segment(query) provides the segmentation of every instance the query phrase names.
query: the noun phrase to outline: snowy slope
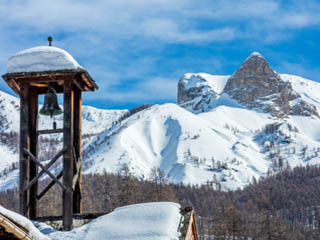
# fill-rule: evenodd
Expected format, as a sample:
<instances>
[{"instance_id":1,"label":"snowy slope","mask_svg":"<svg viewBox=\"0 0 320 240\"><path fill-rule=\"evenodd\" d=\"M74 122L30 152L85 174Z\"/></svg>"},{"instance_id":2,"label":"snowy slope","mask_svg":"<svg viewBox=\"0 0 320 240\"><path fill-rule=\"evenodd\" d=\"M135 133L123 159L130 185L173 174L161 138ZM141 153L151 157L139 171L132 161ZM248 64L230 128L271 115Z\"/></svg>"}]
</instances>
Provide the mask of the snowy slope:
<instances>
[{"instance_id":1,"label":"snowy slope","mask_svg":"<svg viewBox=\"0 0 320 240\"><path fill-rule=\"evenodd\" d=\"M152 167L159 167L168 177L172 183L200 184L217 179L226 188L233 188L242 187L244 183L248 183L252 177L258 177L267 172L269 164L259 152L259 146L253 141L247 138L245 133L233 134L231 129L226 129L223 123L228 122L229 116L222 116L218 124L198 115L193 114L174 104L165 104L154 106L142 112L136 114L119 126L98 136L86 149L94 149L89 152L85 161L84 173L101 173L105 170L117 173L122 163L128 163L132 171L138 176L150 177ZM268 122L268 115L252 115L256 120ZM231 163L233 167L222 169L217 166ZM261 159L259 164L251 164L257 158ZM250 114L250 111L243 110L245 114ZM245 177L242 172L246 171ZM232 161L237 161L233 165ZM242 111L238 109L234 111Z\"/></svg>"},{"instance_id":2,"label":"snowy slope","mask_svg":"<svg viewBox=\"0 0 320 240\"><path fill-rule=\"evenodd\" d=\"M318 111L320 108L320 97L319 95L320 83L312 81L313 80L305 79L303 78L298 76L286 74L280 74L282 80L287 81L291 83L295 91L299 93L304 100L313 104L317 107Z\"/></svg>"}]
</instances>

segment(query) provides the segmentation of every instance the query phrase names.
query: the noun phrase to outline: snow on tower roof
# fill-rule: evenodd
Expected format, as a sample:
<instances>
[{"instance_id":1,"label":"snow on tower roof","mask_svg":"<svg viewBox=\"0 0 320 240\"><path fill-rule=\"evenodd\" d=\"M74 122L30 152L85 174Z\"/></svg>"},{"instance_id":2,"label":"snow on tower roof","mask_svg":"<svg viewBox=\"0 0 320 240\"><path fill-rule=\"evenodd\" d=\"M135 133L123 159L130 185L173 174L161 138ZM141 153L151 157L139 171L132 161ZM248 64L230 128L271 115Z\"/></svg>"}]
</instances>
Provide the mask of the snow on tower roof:
<instances>
[{"instance_id":1,"label":"snow on tower roof","mask_svg":"<svg viewBox=\"0 0 320 240\"><path fill-rule=\"evenodd\" d=\"M10 58L7 65L7 73L37 72L51 71L66 70L76 70L82 68L70 54L64 50L56 47L48 46L39 46L37 47L31 48L17 53Z\"/></svg>"}]
</instances>

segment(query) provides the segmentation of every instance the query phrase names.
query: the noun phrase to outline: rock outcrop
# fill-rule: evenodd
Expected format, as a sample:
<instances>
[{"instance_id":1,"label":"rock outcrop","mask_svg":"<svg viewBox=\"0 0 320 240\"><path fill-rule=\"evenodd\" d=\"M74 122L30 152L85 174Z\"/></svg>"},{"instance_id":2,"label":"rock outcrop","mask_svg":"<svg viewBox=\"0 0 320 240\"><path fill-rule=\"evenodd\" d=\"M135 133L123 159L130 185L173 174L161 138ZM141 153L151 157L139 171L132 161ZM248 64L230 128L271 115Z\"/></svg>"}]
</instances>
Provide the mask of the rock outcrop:
<instances>
[{"instance_id":1,"label":"rock outcrop","mask_svg":"<svg viewBox=\"0 0 320 240\"><path fill-rule=\"evenodd\" d=\"M219 96L222 91L225 84L229 77L230 76L216 76L208 74L202 73L187 73L179 80L178 85L178 97L177 101L179 105L191 111L196 113L203 112L209 110L214 107Z\"/></svg>"},{"instance_id":2,"label":"rock outcrop","mask_svg":"<svg viewBox=\"0 0 320 240\"><path fill-rule=\"evenodd\" d=\"M178 84L178 104L184 108L188 108L194 112L203 111L204 107L217 97L217 95L209 85L207 80L199 74L187 74L182 78L181 78Z\"/></svg>"},{"instance_id":3,"label":"rock outcrop","mask_svg":"<svg viewBox=\"0 0 320 240\"><path fill-rule=\"evenodd\" d=\"M245 60L236 72L232 74L224 88L224 92L228 94L232 98L236 100L241 104L251 109L262 110L263 112L270 113L274 116L281 117L288 115L319 116L316 107L304 101L299 94L294 91L290 83L283 81L280 77L269 65L263 56L256 52L254 52Z\"/></svg>"}]
</instances>

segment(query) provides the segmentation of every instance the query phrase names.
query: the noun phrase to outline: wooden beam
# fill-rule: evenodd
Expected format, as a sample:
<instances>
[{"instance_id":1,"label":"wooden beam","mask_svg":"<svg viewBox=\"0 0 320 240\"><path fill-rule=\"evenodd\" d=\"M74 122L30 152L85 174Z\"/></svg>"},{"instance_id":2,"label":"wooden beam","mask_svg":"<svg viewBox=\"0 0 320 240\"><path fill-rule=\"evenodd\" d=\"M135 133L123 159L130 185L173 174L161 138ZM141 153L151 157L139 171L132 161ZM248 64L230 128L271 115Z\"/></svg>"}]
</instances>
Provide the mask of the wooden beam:
<instances>
[{"instance_id":1,"label":"wooden beam","mask_svg":"<svg viewBox=\"0 0 320 240\"><path fill-rule=\"evenodd\" d=\"M82 194L82 178L81 167L82 143L81 145L82 139L82 121L81 123L82 115L82 94L80 90L75 88L74 93L74 130L73 128L74 136L74 143L73 147L74 157L74 169L78 171L74 172L74 176L77 175L75 184L73 181L73 188L74 192L73 199L73 212L76 213L81 213L82 211L82 206L81 202Z\"/></svg>"},{"instance_id":2,"label":"wooden beam","mask_svg":"<svg viewBox=\"0 0 320 240\"><path fill-rule=\"evenodd\" d=\"M64 191L67 190L66 186L59 181L53 174L49 171L36 159L35 158L32 153L31 153L26 149L24 149L24 153L28 155L30 158L32 160L46 173L53 179L51 180L54 180Z\"/></svg>"},{"instance_id":3,"label":"wooden beam","mask_svg":"<svg viewBox=\"0 0 320 240\"><path fill-rule=\"evenodd\" d=\"M62 133L64 132L64 129L50 129L46 130L38 130L37 133L39 135L47 134Z\"/></svg>"},{"instance_id":4,"label":"wooden beam","mask_svg":"<svg viewBox=\"0 0 320 240\"><path fill-rule=\"evenodd\" d=\"M49 87L39 87L38 90L39 95L42 94L46 94L48 91ZM62 93L63 93L63 87L56 84L53 88L55 89L57 94Z\"/></svg>"},{"instance_id":5,"label":"wooden beam","mask_svg":"<svg viewBox=\"0 0 320 240\"><path fill-rule=\"evenodd\" d=\"M31 86L38 87L48 87L48 84L42 83L32 82L31 81L29 85Z\"/></svg>"},{"instance_id":6,"label":"wooden beam","mask_svg":"<svg viewBox=\"0 0 320 240\"><path fill-rule=\"evenodd\" d=\"M48 187L44 188L42 192L38 195L37 194L37 199L40 200L50 189L56 182L52 180L47 186ZM56 178L59 179L63 176L63 171L61 171L57 176Z\"/></svg>"},{"instance_id":7,"label":"wooden beam","mask_svg":"<svg viewBox=\"0 0 320 240\"><path fill-rule=\"evenodd\" d=\"M20 135L19 158L19 211L21 215L27 216L28 196L27 192L23 191L24 187L28 182L28 158L24 153L23 149L29 149L30 144L29 139L29 110L28 100L29 96L29 88L26 84L21 87L20 102Z\"/></svg>"},{"instance_id":8,"label":"wooden beam","mask_svg":"<svg viewBox=\"0 0 320 240\"><path fill-rule=\"evenodd\" d=\"M21 92L21 88L14 79L11 79L10 81L14 87L13 89L17 89L16 90L19 94Z\"/></svg>"},{"instance_id":9,"label":"wooden beam","mask_svg":"<svg viewBox=\"0 0 320 240\"><path fill-rule=\"evenodd\" d=\"M73 85L71 81L65 81L64 84L64 146L67 150L65 152L63 156L63 182L66 187L66 191L63 191L63 230L68 231L72 229L73 221L73 193L72 189L73 171L74 173L73 166L74 168L73 161L73 155L72 151L73 145L73 136L74 114L74 96Z\"/></svg>"},{"instance_id":10,"label":"wooden beam","mask_svg":"<svg viewBox=\"0 0 320 240\"><path fill-rule=\"evenodd\" d=\"M38 95L37 90L34 86L30 88L29 101L28 100L29 108L29 128L30 142L29 151L37 158L38 151L37 142L38 115ZM34 219L36 219L37 215L37 200L36 195L37 197L38 184L36 180L30 189L28 193L29 197L29 210L28 208L29 214L29 218ZM28 168L29 174L28 172L29 178L28 176L29 181L34 178L37 174L38 169L36 164L32 161L29 160L29 170Z\"/></svg>"},{"instance_id":11,"label":"wooden beam","mask_svg":"<svg viewBox=\"0 0 320 240\"><path fill-rule=\"evenodd\" d=\"M42 73L19 75L10 76L10 78L22 83L23 82L36 82L34 81L41 82L48 82L53 81L68 80L76 78L74 77L79 73L75 72L71 72L69 73Z\"/></svg>"},{"instance_id":12,"label":"wooden beam","mask_svg":"<svg viewBox=\"0 0 320 240\"><path fill-rule=\"evenodd\" d=\"M90 89L93 90L93 86L91 82L89 80L86 75L86 73L81 73L81 76L82 78Z\"/></svg>"},{"instance_id":13,"label":"wooden beam","mask_svg":"<svg viewBox=\"0 0 320 240\"><path fill-rule=\"evenodd\" d=\"M44 167L46 170L50 170L49 169L63 154L66 149L63 149L57 153L52 160ZM41 170L29 183L24 189L24 191L27 191L41 176L42 175L47 172L43 170Z\"/></svg>"}]
</instances>

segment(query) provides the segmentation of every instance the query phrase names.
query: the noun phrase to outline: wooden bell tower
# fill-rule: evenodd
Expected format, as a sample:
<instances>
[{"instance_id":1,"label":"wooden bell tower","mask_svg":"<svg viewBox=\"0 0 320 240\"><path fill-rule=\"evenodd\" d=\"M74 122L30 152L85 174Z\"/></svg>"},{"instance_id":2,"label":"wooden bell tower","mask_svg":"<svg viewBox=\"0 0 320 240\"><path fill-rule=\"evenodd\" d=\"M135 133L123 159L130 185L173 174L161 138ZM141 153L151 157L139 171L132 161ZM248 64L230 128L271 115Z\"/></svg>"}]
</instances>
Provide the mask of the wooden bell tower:
<instances>
[{"instance_id":1,"label":"wooden bell tower","mask_svg":"<svg viewBox=\"0 0 320 240\"><path fill-rule=\"evenodd\" d=\"M55 58L65 54L67 60L71 57L72 63L76 63L74 59L68 53L59 48L51 47L51 42L49 37L49 47L37 47L27 50L30 54L34 53L32 60L37 61L42 65L37 69L19 66L19 72L10 72L2 76L6 82L20 97L20 135L19 164L20 168L19 181L19 206L21 214L32 219L37 219L37 203L48 191L53 185L57 184L61 187L63 194L62 199L63 230L72 230L73 218L73 213L81 213L81 111L82 101L81 99L82 91L93 91L99 88L86 70L74 64L68 69L59 69L69 65L65 63L53 70L45 68L41 70L41 66L46 66L46 60L48 66L53 66L51 61L55 62ZM38 95L46 93L49 88L53 88L58 94L63 94L63 129L54 129L38 130ZM55 133L63 133L63 148L45 165L38 160L38 136L45 134L53 134ZM52 181L40 192L38 190L38 180L43 174L47 174ZM56 175L48 170L63 155L63 167L61 172ZM44 54L49 54L46 58L40 57ZM15 61L20 65L24 61ZM20 57L19 53L15 56ZM40 55L36 53L40 51ZM50 51L56 54L51 54Z\"/></svg>"}]
</instances>

